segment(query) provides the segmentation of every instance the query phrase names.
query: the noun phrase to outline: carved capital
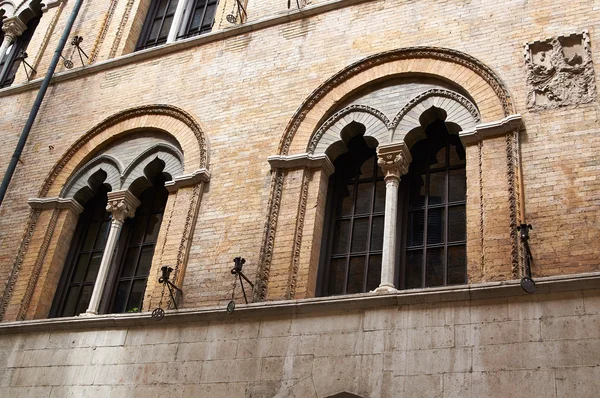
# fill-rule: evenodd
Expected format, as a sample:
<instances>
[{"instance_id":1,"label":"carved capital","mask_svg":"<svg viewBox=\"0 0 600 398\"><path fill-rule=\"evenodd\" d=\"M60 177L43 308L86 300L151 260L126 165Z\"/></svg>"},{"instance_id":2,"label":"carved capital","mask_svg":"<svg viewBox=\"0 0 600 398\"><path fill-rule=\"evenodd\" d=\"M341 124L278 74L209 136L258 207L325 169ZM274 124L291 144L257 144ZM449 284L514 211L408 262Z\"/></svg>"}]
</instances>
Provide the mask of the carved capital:
<instances>
[{"instance_id":1,"label":"carved capital","mask_svg":"<svg viewBox=\"0 0 600 398\"><path fill-rule=\"evenodd\" d=\"M5 19L2 25L2 29L5 34L5 37L7 37L13 42L17 37L21 36L26 29L27 29L27 25L21 21L17 16Z\"/></svg>"},{"instance_id":2,"label":"carved capital","mask_svg":"<svg viewBox=\"0 0 600 398\"><path fill-rule=\"evenodd\" d=\"M377 147L378 159L378 165L383 171L386 182L391 179L392 180L399 181L400 177L408 173L409 168L412 158L410 152L405 143L398 143Z\"/></svg>"},{"instance_id":3,"label":"carved capital","mask_svg":"<svg viewBox=\"0 0 600 398\"><path fill-rule=\"evenodd\" d=\"M137 208L140 204L140 201L129 191L108 192L108 201L106 210L112 214L114 220L124 222L126 218L134 216Z\"/></svg>"}]
</instances>

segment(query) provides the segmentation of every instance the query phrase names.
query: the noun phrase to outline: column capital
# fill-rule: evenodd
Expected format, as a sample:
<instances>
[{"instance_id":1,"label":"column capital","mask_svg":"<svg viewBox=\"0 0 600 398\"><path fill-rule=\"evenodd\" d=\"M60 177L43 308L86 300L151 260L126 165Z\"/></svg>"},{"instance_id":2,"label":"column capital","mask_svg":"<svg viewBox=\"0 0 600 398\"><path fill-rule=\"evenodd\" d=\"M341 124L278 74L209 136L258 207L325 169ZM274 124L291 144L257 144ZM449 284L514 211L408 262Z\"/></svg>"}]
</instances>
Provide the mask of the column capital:
<instances>
[{"instance_id":1,"label":"column capital","mask_svg":"<svg viewBox=\"0 0 600 398\"><path fill-rule=\"evenodd\" d=\"M129 191L116 191L108 193L108 201L106 210L112 214L114 220L124 222L126 218L134 216L137 208L141 202Z\"/></svg>"},{"instance_id":2,"label":"column capital","mask_svg":"<svg viewBox=\"0 0 600 398\"><path fill-rule=\"evenodd\" d=\"M399 181L400 177L408 173L409 167L412 160L412 157L408 148L404 142L400 143L379 146L377 149L378 159L378 165L383 171L386 182L391 179L394 180Z\"/></svg>"},{"instance_id":3,"label":"column capital","mask_svg":"<svg viewBox=\"0 0 600 398\"><path fill-rule=\"evenodd\" d=\"M5 19L2 24L2 29L5 34L5 38L6 37L10 38L12 42L18 37L22 35L25 30L26 30L28 26L17 17L16 16Z\"/></svg>"}]
</instances>

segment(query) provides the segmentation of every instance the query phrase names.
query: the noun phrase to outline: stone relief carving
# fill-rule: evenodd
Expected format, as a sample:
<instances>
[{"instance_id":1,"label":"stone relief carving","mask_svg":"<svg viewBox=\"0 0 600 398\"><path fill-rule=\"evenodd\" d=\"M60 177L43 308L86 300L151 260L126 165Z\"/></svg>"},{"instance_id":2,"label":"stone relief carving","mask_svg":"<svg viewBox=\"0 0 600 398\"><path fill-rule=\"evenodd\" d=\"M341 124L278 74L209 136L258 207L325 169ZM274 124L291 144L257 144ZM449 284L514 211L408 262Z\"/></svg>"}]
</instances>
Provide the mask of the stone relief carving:
<instances>
[{"instance_id":1,"label":"stone relief carving","mask_svg":"<svg viewBox=\"0 0 600 398\"><path fill-rule=\"evenodd\" d=\"M580 34L575 34L553 38L546 40L529 43L525 45L525 59L527 70L527 106L531 109L553 108L592 102L596 96L596 86L588 32L585 31Z\"/></svg>"}]
</instances>

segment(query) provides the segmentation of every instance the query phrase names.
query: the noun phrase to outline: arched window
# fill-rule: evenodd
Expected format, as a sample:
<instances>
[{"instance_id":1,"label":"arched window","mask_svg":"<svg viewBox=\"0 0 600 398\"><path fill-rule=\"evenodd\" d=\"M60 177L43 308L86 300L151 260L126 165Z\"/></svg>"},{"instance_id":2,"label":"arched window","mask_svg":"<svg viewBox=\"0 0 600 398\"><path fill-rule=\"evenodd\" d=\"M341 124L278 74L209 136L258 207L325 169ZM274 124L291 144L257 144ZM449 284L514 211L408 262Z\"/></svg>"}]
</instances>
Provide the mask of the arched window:
<instances>
[{"instance_id":1,"label":"arched window","mask_svg":"<svg viewBox=\"0 0 600 398\"><path fill-rule=\"evenodd\" d=\"M411 150L412 158L408 174L401 179L401 190L404 194L404 213L406 220L403 226L404 246L400 288L415 288L462 284L466 283L466 192L465 151L457 134L450 134L444 122L436 120L425 129L426 138L414 144Z\"/></svg>"},{"instance_id":2,"label":"arched window","mask_svg":"<svg viewBox=\"0 0 600 398\"><path fill-rule=\"evenodd\" d=\"M128 219L120 238L122 255L117 258L118 263L115 287L110 312L114 313L131 312L141 312L143 298L151 266L158 235L168 196L168 192L164 186L165 180L164 175L160 174L152 180L153 185L145 190L140 197L141 204L137 209L134 218Z\"/></svg>"},{"instance_id":3,"label":"arched window","mask_svg":"<svg viewBox=\"0 0 600 398\"><path fill-rule=\"evenodd\" d=\"M335 173L330 177L328 202L329 236L323 274L322 295L332 295L358 293L374 290L380 283L385 201L385 185L381 171L377 164L377 156L374 148L369 146L363 137L359 135L351 139L348 144L348 152L339 156L335 162Z\"/></svg>"},{"instance_id":4,"label":"arched window","mask_svg":"<svg viewBox=\"0 0 600 398\"><path fill-rule=\"evenodd\" d=\"M97 193L85 203L84 210L79 219L71 246L71 250L66 263L61 283L58 289L51 312L51 316L74 316L85 312L89 303L103 255L111 220L110 213L106 212L107 200L107 189L101 185Z\"/></svg>"},{"instance_id":5,"label":"arched window","mask_svg":"<svg viewBox=\"0 0 600 398\"><path fill-rule=\"evenodd\" d=\"M12 44L7 51L3 59L0 60L0 88L8 87L13 83L18 69L21 64L21 54L25 52L40 20L40 17L34 17L27 25L27 29Z\"/></svg>"}]
</instances>

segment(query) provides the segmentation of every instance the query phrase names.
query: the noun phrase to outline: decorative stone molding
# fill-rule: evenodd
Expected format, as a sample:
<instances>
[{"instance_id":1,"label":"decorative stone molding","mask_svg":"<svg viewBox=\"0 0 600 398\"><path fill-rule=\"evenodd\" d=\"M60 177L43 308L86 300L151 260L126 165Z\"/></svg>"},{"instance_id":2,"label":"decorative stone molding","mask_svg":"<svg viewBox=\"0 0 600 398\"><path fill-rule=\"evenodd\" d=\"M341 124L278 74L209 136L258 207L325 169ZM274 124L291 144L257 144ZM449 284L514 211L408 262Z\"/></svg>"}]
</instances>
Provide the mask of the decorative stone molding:
<instances>
[{"instance_id":1,"label":"decorative stone molding","mask_svg":"<svg viewBox=\"0 0 600 398\"><path fill-rule=\"evenodd\" d=\"M32 198L28 199L28 203L32 209L37 209L41 210L48 209L68 209L76 214L80 214L85 209L75 199L71 198L57 198Z\"/></svg>"},{"instance_id":2,"label":"decorative stone molding","mask_svg":"<svg viewBox=\"0 0 600 398\"><path fill-rule=\"evenodd\" d=\"M43 3L46 5L42 9L43 12L49 11L48 10L59 6L62 4L67 2L67 0L50 0Z\"/></svg>"},{"instance_id":3,"label":"decorative stone molding","mask_svg":"<svg viewBox=\"0 0 600 398\"><path fill-rule=\"evenodd\" d=\"M323 169L328 177L330 175L335 171L334 165L326 154L318 155L313 155L308 153L286 156L275 155L268 157L268 162L270 163L272 170L283 169L306 168L312 169L317 168Z\"/></svg>"},{"instance_id":4,"label":"decorative stone molding","mask_svg":"<svg viewBox=\"0 0 600 398\"><path fill-rule=\"evenodd\" d=\"M183 175L177 177L170 181L167 181L165 184L166 189L170 192L174 192L181 188L190 186L194 186L202 182L210 182L210 173L205 169L200 169L191 174Z\"/></svg>"},{"instance_id":5,"label":"decorative stone molding","mask_svg":"<svg viewBox=\"0 0 600 398\"><path fill-rule=\"evenodd\" d=\"M399 180L401 176L407 174L412 160L412 157L408 148L405 143L399 143L397 144L392 144L384 146L380 146L377 148L378 160L378 164L384 173L384 177L386 180L390 178L397 179Z\"/></svg>"},{"instance_id":6,"label":"decorative stone molding","mask_svg":"<svg viewBox=\"0 0 600 398\"><path fill-rule=\"evenodd\" d=\"M524 54L527 71L527 106L531 109L538 109L551 108L588 103L594 101L596 97L596 87L589 35L586 30L581 33L557 37L525 44Z\"/></svg>"},{"instance_id":7,"label":"decorative stone molding","mask_svg":"<svg viewBox=\"0 0 600 398\"><path fill-rule=\"evenodd\" d=\"M493 90L501 103L505 117L514 112L514 106L508 90L494 72L488 67L474 58L464 53L454 50L432 47L412 47L399 49L373 55L357 62L345 68L329 79L320 86L309 96L295 113L288 124L279 145L279 154L287 155L295 135L310 110L314 108L316 104L335 88L355 76L369 69L379 65L399 60L423 58L445 61L466 67L482 78Z\"/></svg>"},{"instance_id":8,"label":"decorative stone molding","mask_svg":"<svg viewBox=\"0 0 600 398\"><path fill-rule=\"evenodd\" d=\"M5 35L5 37L9 37L13 41L18 37L22 35L27 28L27 26L19 17L15 16L13 17L7 18L3 21L2 25L2 29Z\"/></svg>"},{"instance_id":9,"label":"decorative stone molding","mask_svg":"<svg viewBox=\"0 0 600 398\"><path fill-rule=\"evenodd\" d=\"M124 222L126 218L133 217L137 208L140 204L140 201L129 191L108 192L108 201L106 211L111 213L114 219Z\"/></svg>"},{"instance_id":10,"label":"decorative stone molding","mask_svg":"<svg viewBox=\"0 0 600 398\"><path fill-rule=\"evenodd\" d=\"M91 64L95 62L98 56L99 51L108 33L109 28L117 6L119 1L120 0L111 0L107 13L106 13L99 33L95 41L89 57L88 64Z\"/></svg>"},{"instance_id":11,"label":"decorative stone molding","mask_svg":"<svg viewBox=\"0 0 600 398\"><path fill-rule=\"evenodd\" d=\"M520 128L523 123L521 114L514 114L497 121L479 124L473 128L459 133L459 136L464 145L469 145L485 139L495 137L506 134Z\"/></svg>"}]
</instances>

